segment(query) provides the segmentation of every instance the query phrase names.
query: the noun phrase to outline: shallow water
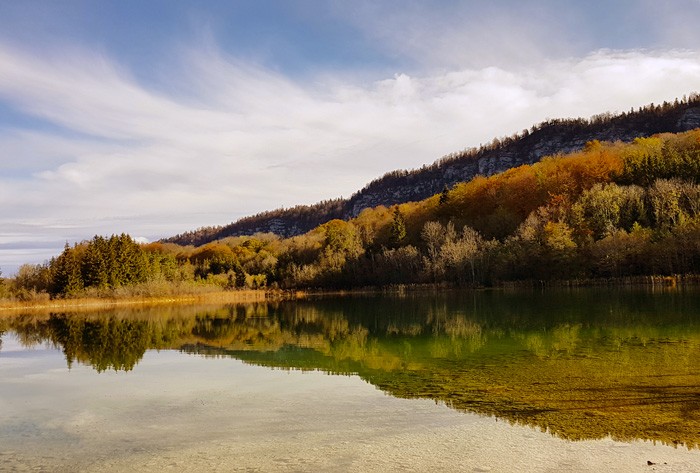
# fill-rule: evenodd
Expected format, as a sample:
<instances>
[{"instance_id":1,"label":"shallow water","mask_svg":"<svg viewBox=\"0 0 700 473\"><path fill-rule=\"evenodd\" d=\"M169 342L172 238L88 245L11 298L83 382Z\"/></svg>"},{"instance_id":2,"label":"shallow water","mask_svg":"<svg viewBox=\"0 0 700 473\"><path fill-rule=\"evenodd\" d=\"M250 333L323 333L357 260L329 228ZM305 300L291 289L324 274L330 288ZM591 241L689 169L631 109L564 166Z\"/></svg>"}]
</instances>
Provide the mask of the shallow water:
<instances>
[{"instance_id":1,"label":"shallow water","mask_svg":"<svg viewBox=\"0 0 700 473\"><path fill-rule=\"evenodd\" d=\"M696 292L667 292L587 290L570 292L526 293L424 294L400 298L374 296L272 304L168 308L88 314L19 315L0 319L0 471L649 471L700 471L700 363L700 298Z\"/></svg>"}]
</instances>

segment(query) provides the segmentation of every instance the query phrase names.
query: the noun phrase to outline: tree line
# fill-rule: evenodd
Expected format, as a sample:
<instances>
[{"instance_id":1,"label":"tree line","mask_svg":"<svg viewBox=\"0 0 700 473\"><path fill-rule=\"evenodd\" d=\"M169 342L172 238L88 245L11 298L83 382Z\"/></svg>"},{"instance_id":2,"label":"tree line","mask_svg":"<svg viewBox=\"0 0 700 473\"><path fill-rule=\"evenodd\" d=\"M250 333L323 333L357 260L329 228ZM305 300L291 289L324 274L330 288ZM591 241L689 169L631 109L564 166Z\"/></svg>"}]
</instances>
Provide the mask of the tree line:
<instances>
[{"instance_id":1,"label":"tree line","mask_svg":"<svg viewBox=\"0 0 700 473\"><path fill-rule=\"evenodd\" d=\"M69 297L148 284L175 285L184 283L225 288L346 288L395 284L445 283L469 286L492 286L505 281L573 279L697 273L700 268L700 130L677 134L662 134L625 143L590 142L579 152L546 158L534 165L525 165L488 177L478 176L422 201L363 210L355 219L326 221L305 234L285 239L270 233L226 238L199 246L168 243L137 244L127 235L94 238L69 247L44 265L24 265L6 287L17 298L49 293L50 297Z\"/></svg>"}]
</instances>

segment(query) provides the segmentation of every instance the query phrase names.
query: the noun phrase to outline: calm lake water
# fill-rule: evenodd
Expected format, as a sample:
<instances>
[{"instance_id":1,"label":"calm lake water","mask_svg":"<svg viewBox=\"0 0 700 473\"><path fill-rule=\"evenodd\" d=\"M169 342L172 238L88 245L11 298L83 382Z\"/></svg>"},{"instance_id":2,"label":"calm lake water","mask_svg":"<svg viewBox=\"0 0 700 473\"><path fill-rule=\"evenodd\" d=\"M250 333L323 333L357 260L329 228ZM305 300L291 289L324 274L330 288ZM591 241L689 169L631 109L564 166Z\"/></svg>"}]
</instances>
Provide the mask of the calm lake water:
<instances>
[{"instance_id":1,"label":"calm lake water","mask_svg":"<svg viewBox=\"0 0 700 473\"><path fill-rule=\"evenodd\" d=\"M696 290L586 290L573 291L452 293L351 297L279 303L124 310L99 313L0 316L0 471L558 471L700 471L700 292Z\"/></svg>"}]
</instances>

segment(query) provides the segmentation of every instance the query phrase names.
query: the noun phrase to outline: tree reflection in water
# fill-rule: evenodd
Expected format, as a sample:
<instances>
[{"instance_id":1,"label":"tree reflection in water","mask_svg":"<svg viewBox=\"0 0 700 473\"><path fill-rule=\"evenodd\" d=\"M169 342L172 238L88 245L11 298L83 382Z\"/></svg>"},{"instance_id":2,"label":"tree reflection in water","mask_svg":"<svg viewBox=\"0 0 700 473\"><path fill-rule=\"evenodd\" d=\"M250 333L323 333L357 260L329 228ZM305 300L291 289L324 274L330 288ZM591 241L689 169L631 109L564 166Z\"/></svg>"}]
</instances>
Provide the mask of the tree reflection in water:
<instances>
[{"instance_id":1,"label":"tree reflection in water","mask_svg":"<svg viewBox=\"0 0 700 473\"><path fill-rule=\"evenodd\" d=\"M391 395L406 398L429 398L460 410L495 416L516 423L539 427L561 437L574 440L610 436L622 440L645 439L697 448L700 443L700 373L696 368L700 360L699 293L595 290L537 293L416 294L405 297L374 296L211 307L186 307L87 314L22 315L3 319L0 329L14 333L24 346L47 343L63 350L69 367L77 361L98 370L132 371L148 349L175 349L204 356L237 358L251 364L286 369L319 370L335 374L356 374Z\"/></svg>"}]
</instances>

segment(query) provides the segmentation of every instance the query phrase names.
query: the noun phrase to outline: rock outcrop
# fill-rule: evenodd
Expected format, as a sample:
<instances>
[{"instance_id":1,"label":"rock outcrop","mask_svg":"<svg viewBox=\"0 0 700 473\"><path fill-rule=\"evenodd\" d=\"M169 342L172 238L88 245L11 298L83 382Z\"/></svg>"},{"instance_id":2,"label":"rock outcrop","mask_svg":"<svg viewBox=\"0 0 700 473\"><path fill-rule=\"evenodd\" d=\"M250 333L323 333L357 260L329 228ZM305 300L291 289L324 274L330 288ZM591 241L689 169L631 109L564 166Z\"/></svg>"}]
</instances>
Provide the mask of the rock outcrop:
<instances>
[{"instance_id":1,"label":"rock outcrop","mask_svg":"<svg viewBox=\"0 0 700 473\"><path fill-rule=\"evenodd\" d=\"M459 182L468 181L478 175L488 176L525 164L532 164L549 155L570 153L581 149L590 141L627 141L666 132L676 133L700 127L700 96L694 94L690 99L680 102L652 105L619 115L602 114L589 120L579 119L550 120L512 137L494 141L489 145L452 154L419 169L410 171L393 171L372 182L349 198L326 201L314 205L275 210L248 217L222 227L209 227L186 233L164 240L181 244L201 244L228 236L247 235L270 232L285 237L302 234L323 223L335 218L348 219L356 216L364 209L382 205L386 206L425 199Z\"/></svg>"}]
</instances>

